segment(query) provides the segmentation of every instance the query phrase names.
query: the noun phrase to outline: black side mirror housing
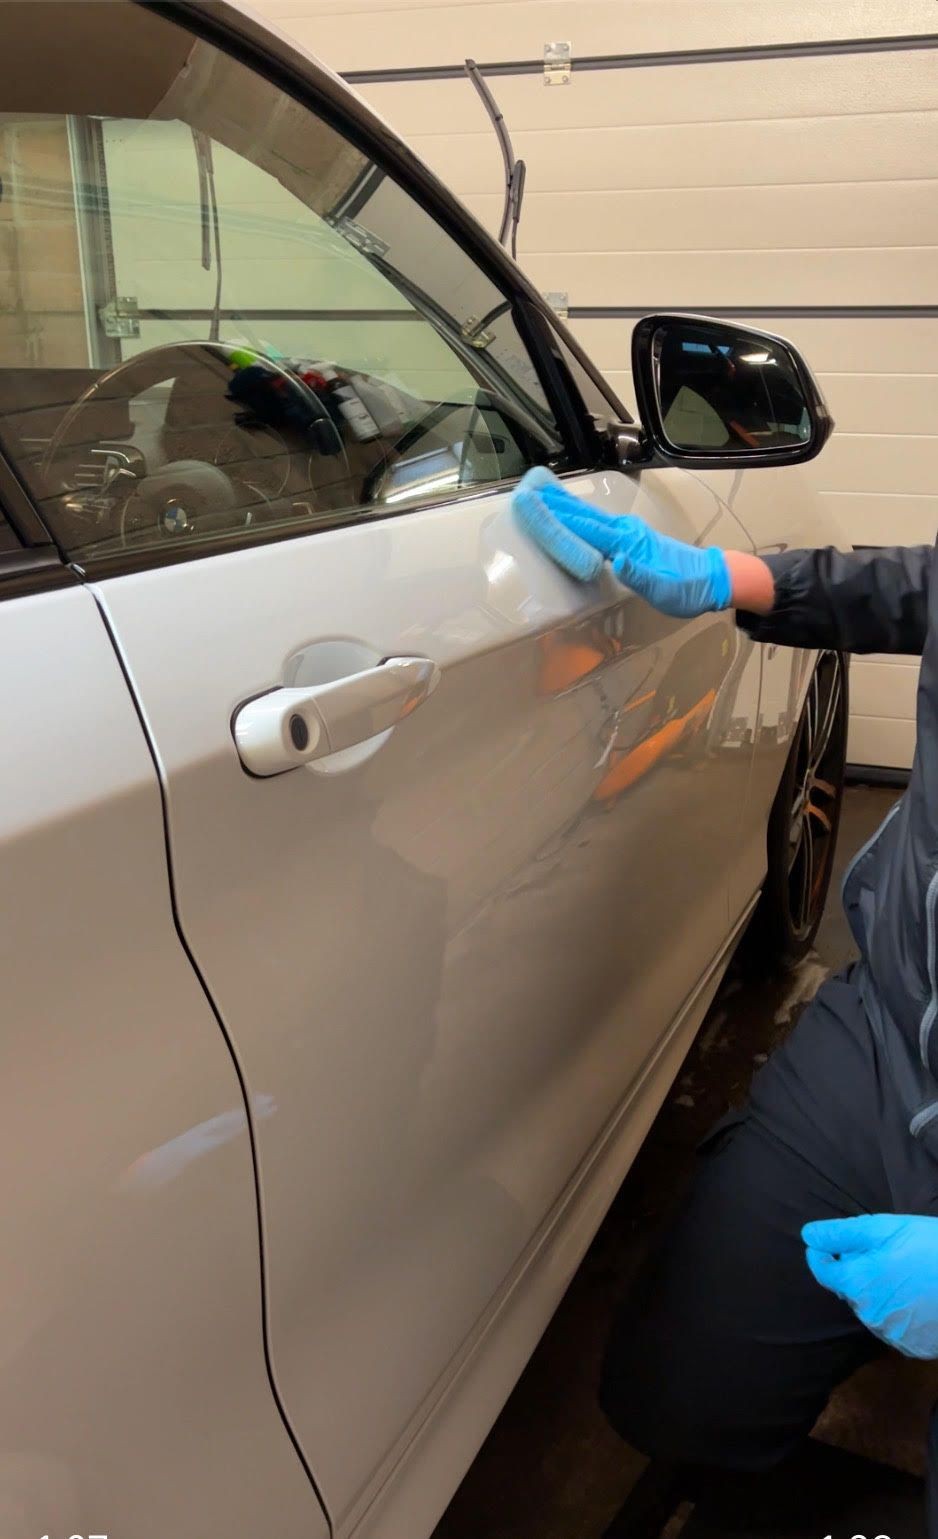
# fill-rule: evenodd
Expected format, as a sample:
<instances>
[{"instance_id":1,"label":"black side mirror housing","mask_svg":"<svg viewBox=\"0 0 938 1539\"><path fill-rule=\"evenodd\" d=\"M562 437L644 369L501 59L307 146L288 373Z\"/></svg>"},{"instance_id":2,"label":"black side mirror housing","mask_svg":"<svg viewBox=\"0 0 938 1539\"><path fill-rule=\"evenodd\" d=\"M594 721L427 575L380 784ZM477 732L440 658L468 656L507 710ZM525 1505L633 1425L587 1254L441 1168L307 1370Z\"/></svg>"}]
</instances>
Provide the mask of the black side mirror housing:
<instances>
[{"instance_id":1,"label":"black side mirror housing","mask_svg":"<svg viewBox=\"0 0 938 1539\"><path fill-rule=\"evenodd\" d=\"M816 457L830 436L834 425L819 385L794 345L770 334L705 316L665 313L646 316L633 329L632 367L642 428L643 463L698 468L736 468L798 464Z\"/></svg>"}]
</instances>

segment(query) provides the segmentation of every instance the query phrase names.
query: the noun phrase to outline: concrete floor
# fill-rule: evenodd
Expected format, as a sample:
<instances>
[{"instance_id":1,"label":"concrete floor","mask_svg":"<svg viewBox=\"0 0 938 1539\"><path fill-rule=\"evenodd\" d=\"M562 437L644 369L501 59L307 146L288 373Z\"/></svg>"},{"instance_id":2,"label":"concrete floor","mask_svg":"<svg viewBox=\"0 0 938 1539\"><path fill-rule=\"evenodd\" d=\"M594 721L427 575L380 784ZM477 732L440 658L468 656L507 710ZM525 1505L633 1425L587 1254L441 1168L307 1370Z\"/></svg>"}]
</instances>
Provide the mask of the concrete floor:
<instances>
[{"instance_id":1,"label":"concrete floor","mask_svg":"<svg viewBox=\"0 0 938 1539\"><path fill-rule=\"evenodd\" d=\"M839 902L840 874L854 851L868 838L895 800L896 791L865 787L848 792L839 842L838 866L815 952L796 973L777 983L730 973L640 1154L535 1355L435 1532L434 1539L597 1539L644 1467L644 1460L610 1431L594 1403L599 1362L612 1312L656 1230L676 1205L692 1170L696 1144L717 1117L744 1098L754 1069L786 1034L825 976L850 960L854 950ZM920 1375L910 1390L900 1358L872 1386L840 1394L821 1431L831 1442L910 1470L920 1466L924 1413L935 1394L935 1374ZM892 1539L911 1539L919 1524L913 1516L906 1534L893 1527ZM892 1415L898 1400L904 1415Z\"/></svg>"}]
</instances>

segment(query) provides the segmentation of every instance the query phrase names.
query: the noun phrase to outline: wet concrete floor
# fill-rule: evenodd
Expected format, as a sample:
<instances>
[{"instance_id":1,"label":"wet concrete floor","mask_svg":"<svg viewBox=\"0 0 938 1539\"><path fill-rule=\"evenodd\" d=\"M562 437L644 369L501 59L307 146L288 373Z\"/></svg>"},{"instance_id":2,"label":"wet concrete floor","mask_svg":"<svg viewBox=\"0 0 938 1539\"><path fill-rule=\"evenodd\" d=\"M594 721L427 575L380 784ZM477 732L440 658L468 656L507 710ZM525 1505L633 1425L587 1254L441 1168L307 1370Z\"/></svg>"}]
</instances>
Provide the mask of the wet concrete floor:
<instances>
[{"instance_id":1,"label":"wet concrete floor","mask_svg":"<svg viewBox=\"0 0 938 1539\"><path fill-rule=\"evenodd\" d=\"M783 980L750 979L732 969L629 1175L530 1364L436 1530L433 1539L598 1539L643 1469L645 1460L610 1431L596 1405L595 1393L601 1353L614 1308L646 1252L651 1238L678 1202L693 1168L696 1144L718 1117L744 1099L753 1072L787 1033L825 976L846 964L855 952L840 905L840 876L849 859L882 820L898 793L889 789L856 786L846 796L835 875L815 954ZM901 1358L869 1382L839 1393L820 1431L831 1443L913 1471L920 1468L925 1411L938 1392L932 1365L907 1365ZM891 1539L918 1539L919 1521L915 1515L906 1533L893 1532ZM910 1385L905 1368L927 1369Z\"/></svg>"}]
</instances>

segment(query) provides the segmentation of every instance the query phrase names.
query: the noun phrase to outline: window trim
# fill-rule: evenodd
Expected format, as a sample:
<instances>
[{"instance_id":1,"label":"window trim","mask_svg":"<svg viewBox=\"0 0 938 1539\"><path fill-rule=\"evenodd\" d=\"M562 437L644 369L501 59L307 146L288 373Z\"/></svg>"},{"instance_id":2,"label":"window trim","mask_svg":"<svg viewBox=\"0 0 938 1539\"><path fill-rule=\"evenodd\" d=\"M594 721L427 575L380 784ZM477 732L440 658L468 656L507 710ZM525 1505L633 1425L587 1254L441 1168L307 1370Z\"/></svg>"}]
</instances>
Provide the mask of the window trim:
<instances>
[{"instance_id":1,"label":"window trim","mask_svg":"<svg viewBox=\"0 0 938 1539\"><path fill-rule=\"evenodd\" d=\"M79 577L65 562L48 534L15 470L4 452L0 451L0 515L20 544L20 549L0 553L0 601L77 584Z\"/></svg>"},{"instance_id":2,"label":"window trim","mask_svg":"<svg viewBox=\"0 0 938 1539\"><path fill-rule=\"evenodd\" d=\"M539 345L543 347L558 395L562 399L558 422L566 420L569 427L567 442L576 441L578 457L572 468L595 468L609 458L609 441L603 431L608 424L631 425L633 420L609 386L597 376L597 370L589 363L580 347L558 323L556 317L530 305L522 305ZM581 366L608 408L608 414L598 418L584 396L563 355L564 346Z\"/></svg>"},{"instance_id":3,"label":"window trim","mask_svg":"<svg viewBox=\"0 0 938 1539\"><path fill-rule=\"evenodd\" d=\"M0 510L14 533L26 549L54 547L55 543L38 510L6 452L2 451L0 455Z\"/></svg>"},{"instance_id":4,"label":"window trim","mask_svg":"<svg viewBox=\"0 0 938 1539\"><path fill-rule=\"evenodd\" d=\"M86 553L74 556L68 564L81 580L93 581L145 570L152 570L222 555L242 553L258 548L359 526L379 524L414 513L438 510L489 497L503 496L517 486L517 477L489 482L453 490L444 498L408 503L406 508L388 509L382 505L375 505L375 510L353 508L324 517L322 522L300 521L268 526L259 534L253 530L223 533L202 539L167 541L166 546L154 545L97 555Z\"/></svg>"},{"instance_id":5,"label":"window trim","mask_svg":"<svg viewBox=\"0 0 938 1539\"><path fill-rule=\"evenodd\" d=\"M549 316L549 324L553 332L575 358L609 406L611 415L616 421L625 425L635 425L636 420L621 400L609 382L587 354L580 343L555 313ZM582 398L578 389L577 396Z\"/></svg>"},{"instance_id":6,"label":"window trim","mask_svg":"<svg viewBox=\"0 0 938 1539\"><path fill-rule=\"evenodd\" d=\"M0 554L0 602L55 589L77 585L80 580L76 572L66 565L53 547L45 546ZM0 506L0 516L5 511Z\"/></svg>"}]
</instances>

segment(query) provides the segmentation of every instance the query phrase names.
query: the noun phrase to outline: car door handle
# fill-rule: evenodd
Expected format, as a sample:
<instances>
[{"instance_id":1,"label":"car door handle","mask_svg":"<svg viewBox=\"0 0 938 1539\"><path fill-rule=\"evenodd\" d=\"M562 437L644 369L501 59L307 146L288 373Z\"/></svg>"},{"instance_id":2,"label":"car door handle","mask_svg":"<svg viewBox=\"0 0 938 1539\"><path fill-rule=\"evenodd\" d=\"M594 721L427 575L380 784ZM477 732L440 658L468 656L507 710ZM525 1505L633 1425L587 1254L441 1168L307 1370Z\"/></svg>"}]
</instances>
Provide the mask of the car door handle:
<instances>
[{"instance_id":1,"label":"car door handle","mask_svg":"<svg viewBox=\"0 0 938 1539\"><path fill-rule=\"evenodd\" d=\"M428 698L440 682L440 668L429 659L420 657L392 657L377 666L328 683L307 687L283 687L247 701L237 708L232 719L232 732L242 764L252 775L264 777L276 775L364 743L396 726Z\"/></svg>"}]
</instances>

